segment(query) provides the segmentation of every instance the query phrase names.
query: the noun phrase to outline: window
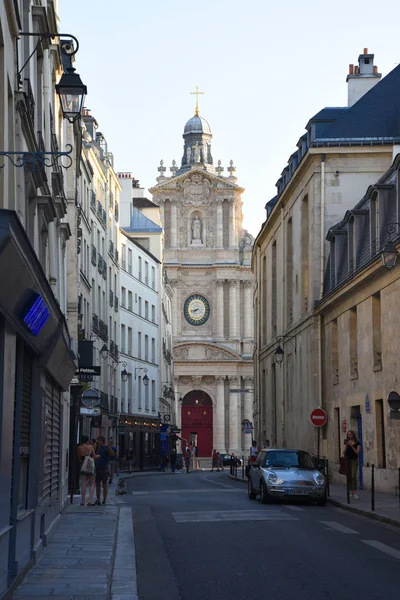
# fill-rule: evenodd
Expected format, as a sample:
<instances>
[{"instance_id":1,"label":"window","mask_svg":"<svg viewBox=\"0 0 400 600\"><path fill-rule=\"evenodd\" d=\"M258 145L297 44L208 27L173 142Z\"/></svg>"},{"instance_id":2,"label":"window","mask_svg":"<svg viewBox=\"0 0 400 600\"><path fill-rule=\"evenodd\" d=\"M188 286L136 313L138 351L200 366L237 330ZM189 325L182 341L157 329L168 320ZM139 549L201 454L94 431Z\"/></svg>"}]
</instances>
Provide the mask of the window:
<instances>
[{"instance_id":1,"label":"window","mask_svg":"<svg viewBox=\"0 0 400 600\"><path fill-rule=\"evenodd\" d=\"M141 282L142 279L142 257L139 257L138 260L138 277Z\"/></svg>"},{"instance_id":2,"label":"window","mask_svg":"<svg viewBox=\"0 0 400 600\"><path fill-rule=\"evenodd\" d=\"M140 360L142 356L142 336L141 332L138 332L138 353L137 355Z\"/></svg>"},{"instance_id":3,"label":"window","mask_svg":"<svg viewBox=\"0 0 400 600\"><path fill-rule=\"evenodd\" d=\"M131 291L128 291L128 310L132 311L133 309L133 295Z\"/></svg>"},{"instance_id":4,"label":"window","mask_svg":"<svg viewBox=\"0 0 400 600\"><path fill-rule=\"evenodd\" d=\"M155 342L155 338L152 338L152 363L155 364L156 362Z\"/></svg>"},{"instance_id":5,"label":"window","mask_svg":"<svg viewBox=\"0 0 400 600\"><path fill-rule=\"evenodd\" d=\"M147 261L145 261L145 282L148 286L149 280L149 265Z\"/></svg>"},{"instance_id":6,"label":"window","mask_svg":"<svg viewBox=\"0 0 400 600\"><path fill-rule=\"evenodd\" d=\"M339 382L339 358L338 335L338 324L337 319L333 319L331 325L331 346L332 368L332 380L333 386Z\"/></svg>"},{"instance_id":7,"label":"window","mask_svg":"<svg viewBox=\"0 0 400 600\"><path fill-rule=\"evenodd\" d=\"M155 305L152 305L152 322L154 323L156 322L155 311Z\"/></svg>"},{"instance_id":8,"label":"window","mask_svg":"<svg viewBox=\"0 0 400 600\"><path fill-rule=\"evenodd\" d=\"M139 316L142 316L142 299L143 298L139 297L138 304L138 312Z\"/></svg>"},{"instance_id":9,"label":"window","mask_svg":"<svg viewBox=\"0 0 400 600\"><path fill-rule=\"evenodd\" d=\"M152 288L155 289L155 267L152 267Z\"/></svg>"},{"instance_id":10,"label":"window","mask_svg":"<svg viewBox=\"0 0 400 600\"><path fill-rule=\"evenodd\" d=\"M142 408L142 379L140 375L138 378L138 409L141 410Z\"/></svg>"},{"instance_id":11,"label":"window","mask_svg":"<svg viewBox=\"0 0 400 600\"><path fill-rule=\"evenodd\" d=\"M131 275L132 273L132 250L130 249L128 249L128 271Z\"/></svg>"},{"instance_id":12,"label":"window","mask_svg":"<svg viewBox=\"0 0 400 600\"><path fill-rule=\"evenodd\" d=\"M374 371L381 370L382 366L382 332L381 309L381 296L379 291L378 293L372 296L372 322L373 344L373 367Z\"/></svg>"},{"instance_id":13,"label":"window","mask_svg":"<svg viewBox=\"0 0 400 600\"><path fill-rule=\"evenodd\" d=\"M126 329L125 325L121 325L121 342L120 340L121 346L121 352L125 353L125 345Z\"/></svg>"},{"instance_id":14,"label":"window","mask_svg":"<svg viewBox=\"0 0 400 600\"><path fill-rule=\"evenodd\" d=\"M376 438L377 456L377 468L386 468L386 455L385 434L384 413L383 400L381 399L375 401L376 432L377 440Z\"/></svg>"},{"instance_id":15,"label":"window","mask_svg":"<svg viewBox=\"0 0 400 600\"><path fill-rule=\"evenodd\" d=\"M145 301L145 318L148 319L149 317L149 305L148 301Z\"/></svg>"},{"instance_id":16,"label":"window","mask_svg":"<svg viewBox=\"0 0 400 600\"><path fill-rule=\"evenodd\" d=\"M156 408L156 389L155 380L152 380L152 411L155 412Z\"/></svg>"},{"instance_id":17,"label":"window","mask_svg":"<svg viewBox=\"0 0 400 600\"><path fill-rule=\"evenodd\" d=\"M121 305L122 307L126 307L126 288L122 287L121 292Z\"/></svg>"},{"instance_id":18,"label":"window","mask_svg":"<svg viewBox=\"0 0 400 600\"><path fill-rule=\"evenodd\" d=\"M357 335L357 307L352 307L349 312L349 326L350 348L350 376L352 380L358 377L358 358Z\"/></svg>"},{"instance_id":19,"label":"window","mask_svg":"<svg viewBox=\"0 0 400 600\"><path fill-rule=\"evenodd\" d=\"M125 271L126 269L126 245L122 244L121 249L121 255L122 267Z\"/></svg>"},{"instance_id":20,"label":"window","mask_svg":"<svg viewBox=\"0 0 400 600\"><path fill-rule=\"evenodd\" d=\"M144 358L147 362L148 361L149 343L149 339L148 335L145 335L145 353Z\"/></svg>"},{"instance_id":21,"label":"window","mask_svg":"<svg viewBox=\"0 0 400 600\"><path fill-rule=\"evenodd\" d=\"M132 328L128 327L128 353L131 357L132 355Z\"/></svg>"}]
</instances>

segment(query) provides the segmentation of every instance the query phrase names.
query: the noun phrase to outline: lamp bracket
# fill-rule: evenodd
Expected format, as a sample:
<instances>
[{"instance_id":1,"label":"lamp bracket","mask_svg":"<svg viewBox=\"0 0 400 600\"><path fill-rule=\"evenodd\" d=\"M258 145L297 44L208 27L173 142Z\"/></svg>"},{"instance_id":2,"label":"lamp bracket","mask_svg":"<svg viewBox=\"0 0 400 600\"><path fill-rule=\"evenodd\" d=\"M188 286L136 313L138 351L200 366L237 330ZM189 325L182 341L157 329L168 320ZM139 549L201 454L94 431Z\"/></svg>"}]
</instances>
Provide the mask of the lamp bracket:
<instances>
[{"instance_id":1,"label":"lamp bracket","mask_svg":"<svg viewBox=\"0 0 400 600\"><path fill-rule=\"evenodd\" d=\"M284 344L288 341L290 342L294 350L295 355L296 353L296 336L288 336L282 335L284 336L279 336L276 338L276 342L278 345L283 344ZM293 341L293 340L295 340L294 344Z\"/></svg>"},{"instance_id":2,"label":"lamp bracket","mask_svg":"<svg viewBox=\"0 0 400 600\"><path fill-rule=\"evenodd\" d=\"M70 150L53 152L40 151L34 152L20 152L8 151L0 152L0 155L8 158L14 166L18 168L25 167L28 172L37 172L41 171L46 167L52 167L56 165L61 166L65 169L67 169L71 167L73 161L71 155L73 149L72 145L68 144L65 146ZM57 161L64 156L69 160L68 165L63 165ZM0 170L6 166L4 162L0 166Z\"/></svg>"},{"instance_id":3,"label":"lamp bracket","mask_svg":"<svg viewBox=\"0 0 400 600\"><path fill-rule=\"evenodd\" d=\"M141 371L144 371L145 373L145 375L148 371L148 369L143 367L139 367L141 368L135 368L135 381L137 378L137 373Z\"/></svg>"}]
</instances>

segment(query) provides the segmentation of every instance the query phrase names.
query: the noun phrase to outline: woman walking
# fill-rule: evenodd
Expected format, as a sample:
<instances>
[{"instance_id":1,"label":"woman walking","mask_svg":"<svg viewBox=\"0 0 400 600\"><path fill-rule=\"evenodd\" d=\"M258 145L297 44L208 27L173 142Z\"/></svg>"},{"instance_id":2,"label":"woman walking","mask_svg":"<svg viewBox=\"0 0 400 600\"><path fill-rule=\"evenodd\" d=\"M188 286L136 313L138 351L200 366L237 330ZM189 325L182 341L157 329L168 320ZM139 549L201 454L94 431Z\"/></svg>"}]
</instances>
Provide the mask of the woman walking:
<instances>
[{"instance_id":1,"label":"woman walking","mask_svg":"<svg viewBox=\"0 0 400 600\"><path fill-rule=\"evenodd\" d=\"M349 430L344 445L343 455L346 459L347 463L347 480L348 489L350 490L351 498L356 500L360 497L356 494L357 486L357 482L356 478L357 476L358 460L361 447L360 443L353 430Z\"/></svg>"},{"instance_id":2,"label":"woman walking","mask_svg":"<svg viewBox=\"0 0 400 600\"><path fill-rule=\"evenodd\" d=\"M95 482L95 465L94 461L97 457L91 441L86 437L84 437L80 446L78 447L77 451L80 462L80 471L82 479L81 488L81 506L85 505L87 483L89 483L89 491L88 506L94 506L93 497Z\"/></svg>"}]
</instances>

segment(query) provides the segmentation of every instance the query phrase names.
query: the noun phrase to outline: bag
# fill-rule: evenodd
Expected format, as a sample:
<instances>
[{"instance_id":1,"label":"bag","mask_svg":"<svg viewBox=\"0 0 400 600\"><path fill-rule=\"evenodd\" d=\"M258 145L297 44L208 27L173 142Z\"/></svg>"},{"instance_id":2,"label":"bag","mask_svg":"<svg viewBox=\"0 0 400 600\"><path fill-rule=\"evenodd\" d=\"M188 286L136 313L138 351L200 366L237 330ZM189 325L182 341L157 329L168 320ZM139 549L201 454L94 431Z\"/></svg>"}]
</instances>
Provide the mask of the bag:
<instances>
[{"instance_id":1,"label":"bag","mask_svg":"<svg viewBox=\"0 0 400 600\"><path fill-rule=\"evenodd\" d=\"M94 475L95 471L95 464L94 459L90 456L86 456L82 464L81 470L81 474L90 475Z\"/></svg>"},{"instance_id":2,"label":"bag","mask_svg":"<svg viewBox=\"0 0 400 600\"><path fill-rule=\"evenodd\" d=\"M347 461L345 457L340 457L339 473L343 475L346 475L347 473Z\"/></svg>"}]
</instances>

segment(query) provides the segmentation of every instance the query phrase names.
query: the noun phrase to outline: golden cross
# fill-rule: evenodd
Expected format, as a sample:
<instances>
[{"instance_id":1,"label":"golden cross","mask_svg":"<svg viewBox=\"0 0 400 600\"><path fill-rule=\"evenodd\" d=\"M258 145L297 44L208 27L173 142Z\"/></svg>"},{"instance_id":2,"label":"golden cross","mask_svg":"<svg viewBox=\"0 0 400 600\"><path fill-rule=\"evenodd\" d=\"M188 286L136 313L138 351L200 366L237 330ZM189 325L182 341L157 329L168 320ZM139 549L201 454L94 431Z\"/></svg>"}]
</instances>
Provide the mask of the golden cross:
<instances>
[{"instance_id":1,"label":"golden cross","mask_svg":"<svg viewBox=\"0 0 400 600\"><path fill-rule=\"evenodd\" d=\"M194 92L192 92L189 94L196 95L196 103L195 116L197 116L199 115L198 100L198 96L204 94L204 92L200 92L198 91L198 87L196 84L196 91Z\"/></svg>"}]
</instances>

